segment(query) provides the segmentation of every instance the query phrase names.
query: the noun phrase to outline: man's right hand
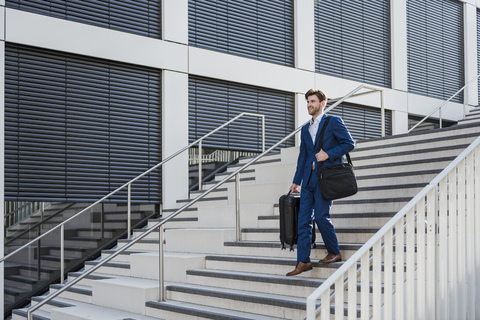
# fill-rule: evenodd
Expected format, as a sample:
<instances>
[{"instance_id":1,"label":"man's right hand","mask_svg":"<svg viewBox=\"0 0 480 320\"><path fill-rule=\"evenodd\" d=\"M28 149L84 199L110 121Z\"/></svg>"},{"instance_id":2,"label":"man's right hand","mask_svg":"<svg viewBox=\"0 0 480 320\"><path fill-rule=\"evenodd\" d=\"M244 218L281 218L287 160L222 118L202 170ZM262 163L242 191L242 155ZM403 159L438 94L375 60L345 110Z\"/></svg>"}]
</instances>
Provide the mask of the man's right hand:
<instances>
[{"instance_id":1,"label":"man's right hand","mask_svg":"<svg viewBox=\"0 0 480 320\"><path fill-rule=\"evenodd\" d=\"M299 191L298 189L299 185L294 183L293 183L291 187L290 188L290 192L293 193L298 193Z\"/></svg>"}]
</instances>

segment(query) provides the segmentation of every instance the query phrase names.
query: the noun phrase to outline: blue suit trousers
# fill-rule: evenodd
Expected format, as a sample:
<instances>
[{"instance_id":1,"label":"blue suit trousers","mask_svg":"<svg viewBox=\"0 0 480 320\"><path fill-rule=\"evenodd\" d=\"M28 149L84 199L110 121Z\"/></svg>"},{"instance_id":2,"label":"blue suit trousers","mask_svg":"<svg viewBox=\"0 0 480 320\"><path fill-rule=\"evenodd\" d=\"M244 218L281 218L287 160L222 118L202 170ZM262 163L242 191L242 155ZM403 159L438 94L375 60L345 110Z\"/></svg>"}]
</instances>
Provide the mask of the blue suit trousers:
<instances>
[{"instance_id":1,"label":"blue suit trousers","mask_svg":"<svg viewBox=\"0 0 480 320\"><path fill-rule=\"evenodd\" d=\"M340 250L334 227L330 218L330 209L332 205L332 201L327 201L322 198L315 170L312 172L309 183L301 191L301 195L298 222L297 260L303 262L310 262L310 258L312 238L312 220L314 218L327 249L329 253L339 254Z\"/></svg>"}]
</instances>

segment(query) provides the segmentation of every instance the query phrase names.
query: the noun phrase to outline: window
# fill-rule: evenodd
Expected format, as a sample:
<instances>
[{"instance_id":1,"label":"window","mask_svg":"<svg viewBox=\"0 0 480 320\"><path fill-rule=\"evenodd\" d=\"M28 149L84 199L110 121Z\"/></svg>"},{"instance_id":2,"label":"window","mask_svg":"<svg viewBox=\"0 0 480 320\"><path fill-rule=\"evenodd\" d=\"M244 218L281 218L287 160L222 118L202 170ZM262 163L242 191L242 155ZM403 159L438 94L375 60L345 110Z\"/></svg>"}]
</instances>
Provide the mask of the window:
<instances>
[{"instance_id":1,"label":"window","mask_svg":"<svg viewBox=\"0 0 480 320\"><path fill-rule=\"evenodd\" d=\"M97 200L161 161L161 74L159 70L24 46L7 44L5 57L6 65L5 128L5 199L10 200L43 201L88 201ZM137 202L160 203L161 173L157 171L132 185L132 199ZM125 191L112 199L121 202L126 201Z\"/></svg>"},{"instance_id":2,"label":"window","mask_svg":"<svg viewBox=\"0 0 480 320\"><path fill-rule=\"evenodd\" d=\"M407 0L407 7L408 81L408 91L414 93L442 99L447 99L457 91L464 86L464 54L463 31L463 3L455 0ZM463 102L463 92L455 97L452 101Z\"/></svg>"},{"instance_id":3,"label":"window","mask_svg":"<svg viewBox=\"0 0 480 320\"><path fill-rule=\"evenodd\" d=\"M391 87L391 61L390 38L390 1L380 0L367 1L347 0L342 1L334 0L315 1L315 62L316 72L366 83L386 87Z\"/></svg>"},{"instance_id":4,"label":"window","mask_svg":"<svg viewBox=\"0 0 480 320\"><path fill-rule=\"evenodd\" d=\"M189 45L213 50L288 66L294 66L294 32L293 13L294 1L286 0L236 1L232 0L189 0Z\"/></svg>"},{"instance_id":5,"label":"window","mask_svg":"<svg viewBox=\"0 0 480 320\"><path fill-rule=\"evenodd\" d=\"M266 138L265 143L266 149L278 142L295 129L295 101L294 94L275 90L194 76L190 76L189 81L189 140L192 142L210 132L234 117L243 112L259 113L265 115ZM261 152L262 148L261 137L262 124L260 118L245 116L205 140L202 146L211 148ZM294 138L282 145L282 147L294 146Z\"/></svg>"}]
</instances>

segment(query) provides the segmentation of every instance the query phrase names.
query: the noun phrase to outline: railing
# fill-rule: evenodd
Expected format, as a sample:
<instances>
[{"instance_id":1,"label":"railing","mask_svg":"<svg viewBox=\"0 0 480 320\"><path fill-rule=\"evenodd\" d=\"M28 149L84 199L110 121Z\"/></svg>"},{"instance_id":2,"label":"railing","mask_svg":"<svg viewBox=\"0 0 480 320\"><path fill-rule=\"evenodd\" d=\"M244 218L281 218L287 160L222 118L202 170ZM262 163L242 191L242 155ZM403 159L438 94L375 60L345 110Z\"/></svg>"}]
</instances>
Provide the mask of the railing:
<instances>
[{"instance_id":1,"label":"railing","mask_svg":"<svg viewBox=\"0 0 480 320\"><path fill-rule=\"evenodd\" d=\"M470 84L474 82L475 80L480 79L480 74L469 81L460 89L449 98L445 101L443 102L431 112L421 120L414 126L407 131L407 133L411 132L412 131L425 121L436 112L438 111L439 113L439 127L442 128L442 115L441 108L446 105L449 101L455 97L467 88ZM465 118L466 114L466 105L464 102L463 109L463 118Z\"/></svg>"},{"instance_id":2,"label":"railing","mask_svg":"<svg viewBox=\"0 0 480 320\"><path fill-rule=\"evenodd\" d=\"M127 244L99 262L93 267L87 270L55 292L48 295L40 302L34 306L30 307L27 311L27 319L31 320L34 312L47 303L116 257L156 230L158 229L159 237L159 301L165 301L164 276L163 226L178 215L231 179L235 176L235 200L236 222L236 237L237 241L241 239L240 232L240 199L239 195L240 189L240 181L239 174L244 170L264 156L291 138L300 131L304 124L302 125L267 150L263 152L201 194L150 228L146 230ZM199 141L198 140L169 157L156 166L152 168L110 194L113 194L122 188L159 167L160 165L174 157ZM348 98L363 87L362 85L334 103L329 109L330 110ZM103 201L107 196L98 201ZM0 261L1 262L6 258L2 258Z\"/></svg>"},{"instance_id":3,"label":"railing","mask_svg":"<svg viewBox=\"0 0 480 320\"><path fill-rule=\"evenodd\" d=\"M241 157L248 157L255 156L259 154L259 152L251 152L231 150L216 150L210 154L204 154L202 151L202 157L200 158L199 150L196 148L191 148L189 151L189 165L193 165L197 164L201 161L202 163L209 162L230 162L235 160ZM264 150L264 146L263 148L262 153Z\"/></svg>"},{"instance_id":4,"label":"railing","mask_svg":"<svg viewBox=\"0 0 480 320\"><path fill-rule=\"evenodd\" d=\"M381 137L385 137L386 132L385 127L385 104L384 93L383 89L378 88L362 84L345 96L341 98L337 98L329 99L329 102L335 102L335 104L331 106L326 108L324 112L326 113L336 107L339 103L344 101L348 98L353 98L370 94L378 92L380 93L381 115ZM370 89L370 91L360 93L356 93L362 89Z\"/></svg>"},{"instance_id":5,"label":"railing","mask_svg":"<svg viewBox=\"0 0 480 320\"><path fill-rule=\"evenodd\" d=\"M18 239L27 234L32 230L38 228L38 232L36 233L40 234L41 232L41 226L45 223L58 216L58 215L74 205L76 204L74 203L68 203L64 206L63 207L58 209L57 211L50 215L46 218L44 218L44 211L45 209L43 205L45 203L41 203L41 212L40 221L37 221L39 222L33 224L33 226L29 226L28 229L24 230L20 230L19 233L4 243L4 247L12 244Z\"/></svg>"},{"instance_id":6,"label":"railing","mask_svg":"<svg viewBox=\"0 0 480 320\"><path fill-rule=\"evenodd\" d=\"M480 227L480 136L403 208L316 290L307 299L307 320L317 319L317 314L322 319L329 319L335 315L335 319L343 319L346 313L349 319L356 319L358 315L357 305L359 304L361 319L478 319L480 315L479 307L480 298ZM320 298L320 308L316 307ZM361 298L357 302L357 293ZM345 313L345 305L349 307Z\"/></svg>"},{"instance_id":7,"label":"railing","mask_svg":"<svg viewBox=\"0 0 480 320\"><path fill-rule=\"evenodd\" d=\"M17 223L26 218L32 214L40 210L43 212L45 206L45 202L20 202L14 201L16 202L5 201L5 212L9 212L4 216L4 225L5 229L17 224ZM12 206L7 205L13 203ZM11 208L13 206L14 209Z\"/></svg>"},{"instance_id":8,"label":"railing","mask_svg":"<svg viewBox=\"0 0 480 320\"><path fill-rule=\"evenodd\" d=\"M60 223L54 227L33 239L0 259L0 263L1 263L22 250L35 243L39 243L41 239L50 235L56 230L60 229L60 283L64 285L65 263L65 225L76 218L112 196L121 190L127 188L127 238L130 238L131 234L131 185L136 181L146 175L162 166L165 163L174 158L194 145L199 144L199 148L201 151L201 144L203 140L243 116L253 116L262 118L262 148L264 151L265 145L265 125L264 116L262 115L250 113L241 113L224 124L202 137L178 151L174 154L168 157L158 164L118 188L102 198ZM200 167L200 180L201 178L201 165Z\"/></svg>"},{"instance_id":9,"label":"railing","mask_svg":"<svg viewBox=\"0 0 480 320\"><path fill-rule=\"evenodd\" d=\"M189 148L197 144L198 143L199 156L198 154L199 159L202 159L202 141L204 140L218 131L222 129L238 119L243 116L249 116L260 117L262 120L262 152L266 151L265 150L265 116L261 114L243 112L217 128L204 136L200 138L193 143L189 145ZM198 171L198 180L199 182L198 189L201 190L203 189L201 181L202 181L202 161L199 161L198 166L199 164Z\"/></svg>"}]
</instances>

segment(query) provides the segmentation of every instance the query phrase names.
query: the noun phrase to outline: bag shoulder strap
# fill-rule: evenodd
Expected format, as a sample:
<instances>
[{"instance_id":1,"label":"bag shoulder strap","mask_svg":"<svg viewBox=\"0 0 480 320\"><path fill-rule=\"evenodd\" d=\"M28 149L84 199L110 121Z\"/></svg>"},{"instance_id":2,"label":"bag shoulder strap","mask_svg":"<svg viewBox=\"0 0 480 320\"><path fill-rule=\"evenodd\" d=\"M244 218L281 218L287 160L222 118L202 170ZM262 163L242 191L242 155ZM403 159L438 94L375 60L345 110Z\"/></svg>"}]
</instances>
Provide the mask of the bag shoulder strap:
<instances>
[{"instance_id":1,"label":"bag shoulder strap","mask_svg":"<svg viewBox=\"0 0 480 320\"><path fill-rule=\"evenodd\" d=\"M324 134L325 132L326 126L327 126L330 119L330 116L326 115L325 121L320 133L319 138L319 147L317 151L317 153L322 149L323 145Z\"/></svg>"},{"instance_id":2,"label":"bag shoulder strap","mask_svg":"<svg viewBox=\"0 0 480 320\"><path fill-rule=\"evenodd\" d=\"M317 151L317 153L322 149L323 145L323 140L326 127L327 126L330 119L330 116L326 115L325 123L324 124L321 130L319 138L319 147ZM353 166L349 153L346 153L346 157L349 164Z\"/></svg>"}]
</instances>

